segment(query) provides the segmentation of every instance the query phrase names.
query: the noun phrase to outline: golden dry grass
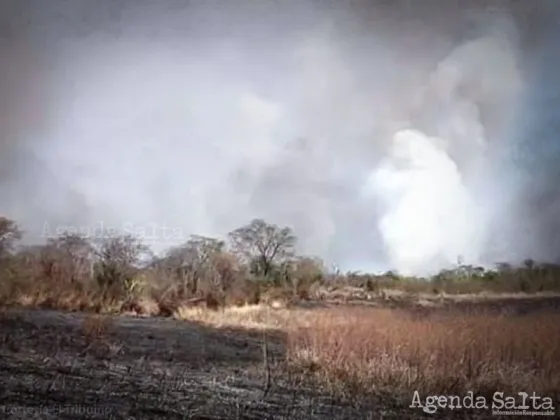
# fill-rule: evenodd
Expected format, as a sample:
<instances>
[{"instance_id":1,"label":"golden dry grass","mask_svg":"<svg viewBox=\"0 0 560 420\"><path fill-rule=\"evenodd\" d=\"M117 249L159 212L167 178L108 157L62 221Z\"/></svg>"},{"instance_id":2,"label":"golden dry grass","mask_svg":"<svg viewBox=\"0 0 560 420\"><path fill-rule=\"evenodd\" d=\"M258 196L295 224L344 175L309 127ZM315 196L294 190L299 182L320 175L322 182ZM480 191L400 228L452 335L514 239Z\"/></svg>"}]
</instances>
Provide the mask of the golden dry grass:
<instances>
[{"instance_id":1,"label":"golden dry grass","mask_svg":"<svg viewBox=\"0 0 560 420\"><path fill-rule=\"evenodd\" d=\"M183 320L200 322L215 327L241 327L249 329L281 329L285 327L289 324L288 320L293 316L294 312L286 308L275 308L269 305L260 304L258 305L247 305L236 307L227 307L216 310L211 310L199 307L179 306L173 314L174 318Z\"/></svg>"},{"instance_id":2,"label":"golden dry grass","mask_svg":"<svg viewBox=\"0 0 560 420\"><path fill-rule=\"evenodd\" d=\"M544 393L557 392L560 388L560 335L558 314L537 314L511 318L499 316L456 314L436 317L432 316L418 318L392 309L363 308L341 308L315 311L305 326L297 326L289 330L289 343L288 358L292 365L303 371L312 372L323 384L344 395L399 391L408 392L412 389L420 389L424 392L492 392L498 389L505 391L533 390Z\"/></svg>"},{"instance_id":3,"label":"golden dry grass","mask_svg":"<svg viewBox=\"0 0 560 420\"><path fill-rule=\"evenodd\" d=\"M216 311L181 308L175 314L176 318L201 322L218 327L229 326L276 329L284 331L288 338L286 359L294 372L312 377L335 394L347 397L366 394L409 392L414 389L437 393L470 391L490 394L497 390L516 392L527 389L545 394L557 393L560 388L560 313L538 313L517 317L485 314L445 313L422 315L398 310L360 306L345 306L316 309L273 309L262 304Z\"/></svg>"}]
</instances>

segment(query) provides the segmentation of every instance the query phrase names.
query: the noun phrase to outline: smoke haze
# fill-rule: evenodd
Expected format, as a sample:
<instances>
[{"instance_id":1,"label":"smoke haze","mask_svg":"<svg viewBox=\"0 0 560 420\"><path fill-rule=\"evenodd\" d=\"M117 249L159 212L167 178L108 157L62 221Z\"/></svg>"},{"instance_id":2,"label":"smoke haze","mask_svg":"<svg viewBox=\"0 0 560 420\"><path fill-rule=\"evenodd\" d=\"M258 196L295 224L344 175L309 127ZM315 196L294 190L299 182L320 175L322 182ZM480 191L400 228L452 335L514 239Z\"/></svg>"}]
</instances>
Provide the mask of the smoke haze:
<instances>
[{"instance_id":1,"label":"smoke haze","mask_svg":"<svg viewBox=\"0 0 560 420\"><path fill-rule=\"evenodd\" d=\"M552 1L473 1L372 2L273 1L24 1L2 2L0 12L0 212L20 222L32 242L71 226L93 232L101 227L130 230L158 250L185 240L191 234L222 235L256 217L294 227L302 253L314 254L348 269L396 269L402 272L423 273L454 264L459 256L473 265L526 258L557 259L560 255L558 115L559 7Z\"/></svg>"}]
</instances>

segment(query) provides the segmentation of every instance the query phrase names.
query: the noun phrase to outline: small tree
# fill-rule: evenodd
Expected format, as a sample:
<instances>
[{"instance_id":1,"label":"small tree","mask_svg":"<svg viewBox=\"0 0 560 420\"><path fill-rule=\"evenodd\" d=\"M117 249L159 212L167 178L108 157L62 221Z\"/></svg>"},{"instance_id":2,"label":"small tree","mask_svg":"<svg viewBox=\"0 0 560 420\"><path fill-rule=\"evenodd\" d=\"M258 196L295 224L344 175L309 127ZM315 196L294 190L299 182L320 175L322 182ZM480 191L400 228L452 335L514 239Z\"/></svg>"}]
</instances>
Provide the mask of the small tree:
<instances>
[{"instance_id":1,"label":"small tree","mask_svg":"<svg viewBox=\"0 0 560 420\"><path fill-rule=\"evenodd\" d=\"M205 278L210 281L211 279L216 280L214 271L217 257L224 252L225 243L219 239L193 235L186 243L170 250L161 262L167 271L172 273L172 275L180 284L180 294L183 295L186 289L189 289L189 294L194 295L198 292L201 280Z\"/></svg>"},{"instance_id":2,"label":"small tree","mask_svg":"<svg viewBox=\"0 0 560 420\"><path fill-rule=\"evenodd\" d=\"M276 225L267 223L261 219L254 219L250 223L235 230L229 233L229 238L232 248L236 254L243 258L245 262L252 265L251 270L255 275L269 276L276 264L280 263L293 256L296 242L296 238L289 227L285 227L281 228Z\"/></svg>"},{"instance_id":3,"label":"small tree","mask_svg":"<svg viewBox=\"0 0 560 420\"><path fill-rule=\"evenodd\" d=\"M524 260L523 264L527 270L532 271L535 267L535 262L534 260L529 258Z\"/></svg>"},{"instance_id":4,"label":"small tree","mask_svg":"<svg viewBox=\"0 0 560 420\"><path fill-rule=\"evenodd\" d=\"M49 239L44 249L43 260L46 268L56 266L59 276L68 281L75 284L77 283L82 284L93 278L94 248L86 237L78 234L70 233L63 233L57 237Z\"/></svg>"},{"instance_id":5,"label":"small tree","mask_svg":"<svg viewBox=\"0 0 560 420\"><path fill-rule=\"evenodd\" d=\"M149 252L149 248L145 245L136 237L129 235L120 235L101 239L98 242L95 252L97 258L96 265L96 276L98 284L105 292L110 291L124 292L128 297L136 291L140 285L137 276L141 268L141 264L144 258Z\"/></svg>"},{"instance_id":6,"label":"small tree","mask_svg":"<svg viewBox=\"0 0 560 420\"><path fill-rule=\"evenodd\" d=\"M310 289L313 284L316 283L322 282L325 276L325 272L324 263L318 258L304 256L300 256L285 262L282 265L285 271L285 279L287 282L286 286L289 286L295 295L301 298L308 298Z\"/></svg>"}]
</instances>

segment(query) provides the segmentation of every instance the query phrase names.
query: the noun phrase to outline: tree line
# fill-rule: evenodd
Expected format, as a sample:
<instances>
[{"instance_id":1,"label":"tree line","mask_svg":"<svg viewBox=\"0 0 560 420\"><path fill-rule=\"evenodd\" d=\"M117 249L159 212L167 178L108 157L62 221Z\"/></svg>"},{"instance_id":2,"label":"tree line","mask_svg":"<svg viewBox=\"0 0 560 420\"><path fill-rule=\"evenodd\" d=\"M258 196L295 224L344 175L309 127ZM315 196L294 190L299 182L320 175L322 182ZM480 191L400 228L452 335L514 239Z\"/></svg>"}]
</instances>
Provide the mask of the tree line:
<instances>
[{"instance_id":1,"label":"tree line","mask_svg":"<svg viewBox=\"0 0 560 420\"><path fill-rule=\"evenodd\" d=\"M92 238L69 231L47 240L43 245L21 246L23 232L16 222L0 216L0 301L9 302L26 297L53 296L54 301L69 293L78 293L93 301L132 301L147 297L163 304L169 304L202 297L216 306L231 304L257 303L267 296L279 295L287 299L307 299L324 296L324 292L348 286L361 289L367 294L379 294L388 288L396 288L407 292L448 293L473 293L484 291L529 293L553 290L560 291L560 266L527 260L519 265L501 263L490 269L460 263L429 278L405 277L393 272L377 274L328 270L320 259L296 254L297 238L292 229L269 223L262 219L255 219L229 233L224 240L210 237L193 235L184 243L169 249L162 255L156 255L137 237L127 234L117 234Z\"/></svg>"},{"instance_id":2,"label":"tree line","mask_svg":"<svg viewBox=\"0 0 560 420\"><path fill-rule=\"evenodd\" d=\"M282 227L256 219L230 232L225 240L203 236L193 235L184 243L171 248L162 256L156 256L140 239L129 234L119 234L90 238L79 234L68 232L47 240L46 244L29 246L18 245L24 233L15 221L2 217L0 221L0 267L3 284L29 285L45 283L59 287L67 286L78 289L95 288L102 291L105 297L133 296L150 289L150 294L158 294L160 299L179 300L211 295L221 302L228 296L239 294L239 299L246 299L253 289L251 300L258 301L258 292L265 288L290 289L294 295L303 296L304 284L320 280L326 274L321 260L296 255L297 238L289 227Z\"/></svg>"}]
</instances>

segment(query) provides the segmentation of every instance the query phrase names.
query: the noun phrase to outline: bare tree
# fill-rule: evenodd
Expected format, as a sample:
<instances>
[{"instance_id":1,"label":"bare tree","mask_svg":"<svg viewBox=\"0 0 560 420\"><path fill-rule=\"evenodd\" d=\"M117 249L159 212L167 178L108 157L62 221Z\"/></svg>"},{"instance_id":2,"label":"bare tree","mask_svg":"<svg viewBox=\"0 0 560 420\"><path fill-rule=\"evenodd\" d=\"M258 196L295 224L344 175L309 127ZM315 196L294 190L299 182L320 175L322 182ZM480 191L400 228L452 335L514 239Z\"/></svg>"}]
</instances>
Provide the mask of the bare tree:
<instances>
[{"instance_id":1,"label":"bare tree","mask_svg":"<svg viewBox=\"0 0 560 420\"><path fill-rule=\"evenodd\" d=\"M0 216L0 258L4 257L14 251L15 245L17 241L21 239L23 233L15 222L5 217Z\"/></svg>"},{"instance_id":2,"label":"bare tree","mask_svg":"<svg viewBox=\"0 0 560 420\"><path fill-rule=\"evenodd\" d=\"M49 239L45 248L43 259L45 263L50 263L51 268L55 268L58 272L58 276L72 283L83 283L93 278L93 271L95 258L94 247L85 236L73 233L63 233L57 237Z\"/></svg>"},{"instance_id":3,"label":"bare tree","mask_svg":"<svg viewBox=\"0 0 560 420\"><path fill-rule=\"evenodd\" d=\"M259 275L268 276L272 271L275 264L280 263L293 256L296 242L296 238L289 226L281 228L276 225L267 223L262 219L254 219L248 224L233 231L228 235L233 249L236 253L244 259L246 263L253 264L253 271Z\"/></svg>"},{"instance_id":4,"label":"bare tree","mask_svg":"<svg viewBox=\"0 0 560 420\"><path fill-rule=\"evenodd\" d=\"M96 277L99 285L105 290L113 289L130 294L134 292L138 285L137 276L141 268L142 262L150 253L150 249L137 238L131 235L122 235L99 239L95 250L96 258Z\"/></svg>"},{"instance_id":5,"label":"bare tree","mask_svg":"<svg viewBox=\"0 0 560 420\"><path fill-rule=\"evenodd\" d=\"M274 279L277 286L286 286L293 290L295 294L299 295L302 290L307 289L314 283L324 279L326 272L323 261L318 258L306 256L298 256L285 260L276 267Z\"/></svg>"},{"instance_id":6,"label":"bare tree","mask_svg":"<svg viewBox=\"0 0 560 420\"><path fill-rule=\"evenodd\" d=\"M529 258L527 259L525 259L523 263L526 269L530 271L534 269L536 265L534 260Z\"/></svg>"},{"instance_id":7,"label":"bare tree","mask_svg":"<svg viewBox=\"0 0 560 420\"><path fill-rule=\"evenodd\" d=\"M171 249L163 260L163 266L172 273L173 277L180 282L180 294L183 295L188 288L190 294L195 295L199 290L200 282L204 277L208 280L215 280L218 274L215 271L218 256L224 253L225 242L217 239L203 236L193 235L186 243Z\"/></svg>"}]
</instances>

